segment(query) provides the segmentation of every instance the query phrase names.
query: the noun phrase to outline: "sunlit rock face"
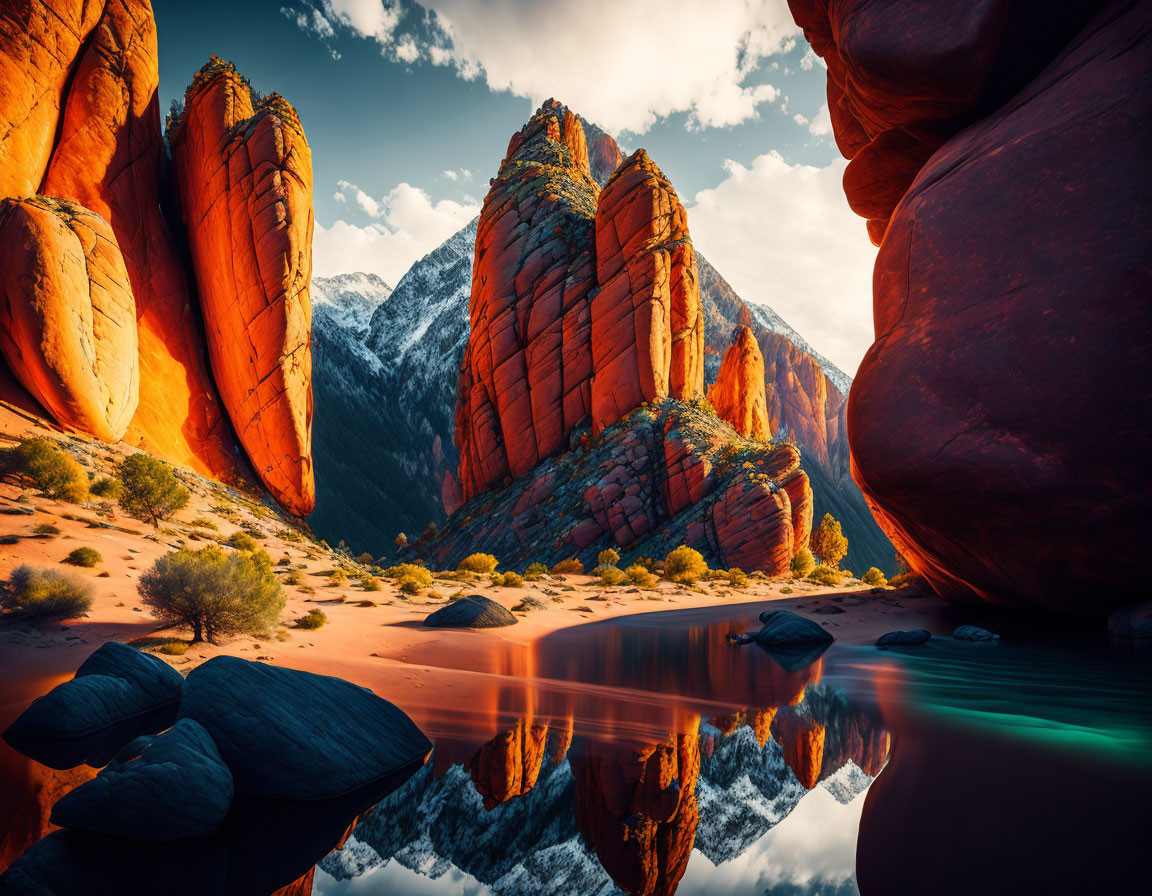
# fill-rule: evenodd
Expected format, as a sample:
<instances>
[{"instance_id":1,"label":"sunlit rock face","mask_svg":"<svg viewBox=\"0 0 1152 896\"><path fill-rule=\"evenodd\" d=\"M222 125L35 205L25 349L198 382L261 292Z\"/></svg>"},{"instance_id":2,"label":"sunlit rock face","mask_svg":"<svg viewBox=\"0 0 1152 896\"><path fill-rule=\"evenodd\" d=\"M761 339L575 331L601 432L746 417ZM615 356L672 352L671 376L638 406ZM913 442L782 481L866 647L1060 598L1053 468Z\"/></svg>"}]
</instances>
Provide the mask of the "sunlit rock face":
<instances>
[{"instance_id":1,"label":"sunlit rock face","mask_svg":"<svg viewBox=\"0 0 1152 896\"><path fill-rule=\"evenodd\" d=\"M768 439L771 434L766 405L763 356L749 326L741 325L734 330L731 342L723 357L717 379L708 389L708 399L719 416L727 421L742 435L762 440Z\"/></svg>"},{"instance_id":2,"label":"sunlit rock face","mask_svg":"<svg viewBox=\"0 0 1152 896\"><path fill-rule=\"evenodd\" d=\"M108 223L76 203L36 197L24 200L4 200L0 205L0 351L22 384L61 423L109 442L121 439L138 404L139 375L135 305L125 264Z\"/></svg>"},{"instance_id":3,"label":"sunlit rock face","mask_svg":"<svg viewBox=\"0 0 1152 896\"><path fill-rule=\"evenodd\" d=\"M529 792L535 785L545 756L550 726L543 723L535 723L529 719L521 719L513 726L483 745L465 765L483 799L485 808L489 809L512 798Z\"/></svg>"},{"instance_id":4,"label":"sunlit rock face","mask_svg":"<svg viewBox=\"0 0 1152 896\"><path fill-rule=\"evenodd\" d=\"M212 58L187 89L183 114L170 130L174 172L202 305L213 371L231 420L259 476L282 503L296 514L311 512L315 496L310 444L312 412L309 292L313 222L311 153L297 114L290 104L276 93L260 100L233 66Z\"/></svg>"},{"instance_id":5,"label":"sunlit rock face","mask_svg":"<svg viewBox=\"0 0 1152 896\"><path fill-rule=\"evenodd\" d=\"M1152 381L1152 289L1148 151L1152 130L1147 110L1152 86L1152 16L1146 3L1077 1L1055 5L1003 0L962 12L899 3L792 0L792 11L816 52L827 61L829 106L839 148L852 160L845 175L845 192L879 246L874 279L876 341L856 374L847 413L854 475L886 534L938 592L959 601L1099 612L1131 599L1124 585L1145 567L1150 544L1146 454L1152 419L1146 384Z\"/></svg>"}]
</instances>

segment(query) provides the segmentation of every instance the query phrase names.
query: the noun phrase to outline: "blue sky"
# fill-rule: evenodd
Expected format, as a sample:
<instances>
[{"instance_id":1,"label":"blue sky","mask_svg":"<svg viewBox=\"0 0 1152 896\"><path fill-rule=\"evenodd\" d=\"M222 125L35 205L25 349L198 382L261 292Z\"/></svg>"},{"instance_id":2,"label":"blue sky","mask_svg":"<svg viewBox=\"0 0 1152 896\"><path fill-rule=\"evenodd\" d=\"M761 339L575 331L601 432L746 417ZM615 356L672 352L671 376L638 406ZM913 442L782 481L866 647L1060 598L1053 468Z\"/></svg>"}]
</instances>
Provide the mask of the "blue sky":
<instances>
[{"instance_id":1,"label":"blue sky","mask_svg":"<svg viewBox=\"0 0 1152 896\"><path fill-rule=\"evenodd\" d=\"M838 184L844 168L827 126L824 71L792 24L784 0L548 0L399 0L257 0L201 3L156 3L160 44L160 107L165 110L211 53L233 61L260 92L280 92L297 107L312 147L317 228L313 251L316 275L370 269L394 285L406 269L476 214L511 136L547 96L554 96L614 134L626 152L643 146L669 176L687 208L694 241L745 299L771 305L815 346L851 374L871 340L870 273L873 256L862 222L848 211Z\"/></svg>"}]
</instances>

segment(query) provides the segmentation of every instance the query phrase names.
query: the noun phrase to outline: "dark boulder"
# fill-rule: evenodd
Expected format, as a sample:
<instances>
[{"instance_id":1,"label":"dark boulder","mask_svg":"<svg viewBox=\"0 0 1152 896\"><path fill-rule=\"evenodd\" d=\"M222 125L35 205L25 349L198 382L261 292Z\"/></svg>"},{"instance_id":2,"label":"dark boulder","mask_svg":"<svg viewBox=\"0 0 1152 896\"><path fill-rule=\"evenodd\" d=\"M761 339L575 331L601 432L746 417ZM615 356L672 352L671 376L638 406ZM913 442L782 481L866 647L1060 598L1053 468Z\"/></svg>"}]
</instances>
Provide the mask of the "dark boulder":
<instances>
[{"instance_id":1,"label":"dark boulder","mask_svg":"<svg viewBox=\"0 0 1152 896\"><path fill-rule=\"evenodd\" d=\"M1110 635L1127 640L1152 640L1152 601L1146 601L1117 609L1110 614L1108 620L1108 630Z\"/></svg>"},{"instance_id":2,"label":"dark boulder","mask_svg":"<svg viewBox=\"0 0 1152 896\"><path fill-rule=\"evenodd\" d=\"M985 629L971 625L961 625L955 629L952 636L955 640L977 642L999 641L999 635L993 633Z\"/></svg>"},{"instance_id":3,"label":"dark boulder","mask_svg":"<svg viewBox=\"0 0 1152 896\"><path fill-rule=\"evenodd\" d=\"M104 765L133 738L168 728L176 718L184 679L180 674L158 658L117 642L109 642L100 647L80 666L72 680L59 685L32 703L3 734L4 739L16 750L45 765L58 769L71 768L82 763L97 767Z\"/></svg>"},{"instance_id":4,"label":"dark boulder","mask_svg":"<svg viewBox=\"0 0 1152 896\"><path fill-rule=\"evenodd\" d=\"M138 738L122 750L95 778L64 795L51 810L52 824L137 841L169 841L212 834L220 828L232 802L233 790L232 776L207 731L192 719L180 719L170 730L155 736Z\"/></svg>"},{"instance_id":5,"label":"dark boulder","mask_svg":"<svg viewBox=\"0 0 1152 896\"><path fill-rule=\"evenodd\" d=\"M740 645L754 643L771 656L773 660L788 672L795 672L805 668L815 662L835 637L813 621L790 611L778 610L762 612L759 618L763 625L758 632L746 632L743 636L727 635L729 643Z\"/></svg>"},{"instance_id":6,"label":"dark boulder","mask_svg":"<svg viewBox=\"0 0 1152 896\"><path fill-rule=\"evenodd\" d=\"M454 602L429 615L424 621L424 625L432 627L483 628L501 627L515 624L518 620L510 611L497 602L481 595L469 595Z\"/></svg>"},{"instance_id":7,"label":"dark boulder","mask_svg":"<svg viewBox=\"0 0 1152 896\"><path fill-rule=\"evenodd\" d=\"M926 630L912 630L908 631L892 631L881 636L876 642L876 646L884 647L897 646L913 646L922 644L931 639L931 633Z\"/></svg>"},{"instance_id":8,"label":"dark boulder","mask_svg":"<svg viewBox=\"0 0 1152 896\"><path fill-rule=\"evenodd\" d=\"M424 761L433 746L404 712L366 689L343 680L219 655L189 673L179 715L199 722L210 734L232 774L237 795L286 800L321 800L335 798L359 788L393 779L406 780Z\"/></svg>"}]
</instances>

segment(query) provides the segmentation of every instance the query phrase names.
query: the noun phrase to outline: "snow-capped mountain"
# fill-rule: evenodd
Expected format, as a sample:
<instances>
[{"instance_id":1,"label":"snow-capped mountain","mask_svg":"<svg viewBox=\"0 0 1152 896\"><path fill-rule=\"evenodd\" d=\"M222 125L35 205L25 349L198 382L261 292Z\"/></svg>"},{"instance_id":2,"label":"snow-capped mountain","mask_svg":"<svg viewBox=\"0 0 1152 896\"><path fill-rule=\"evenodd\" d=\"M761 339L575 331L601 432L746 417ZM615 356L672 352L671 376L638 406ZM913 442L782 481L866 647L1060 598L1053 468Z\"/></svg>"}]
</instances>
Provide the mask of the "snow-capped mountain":
<instances>
[{"instance_id":1,"label":"snow-capped mountain","mask_svg":"<svg viewBox=\"0 0 1152 896\"><path fill-rule=\"evenodd\" d=\"M317 277L311 281L311 297L314 320L318 315L324 319L326 327L336 327L345 329L361 338L365 336L373 314L380 305L391 296L393 289L376 274L366 273L350 273L327 278Z\"/></svg>"}]
</instances>

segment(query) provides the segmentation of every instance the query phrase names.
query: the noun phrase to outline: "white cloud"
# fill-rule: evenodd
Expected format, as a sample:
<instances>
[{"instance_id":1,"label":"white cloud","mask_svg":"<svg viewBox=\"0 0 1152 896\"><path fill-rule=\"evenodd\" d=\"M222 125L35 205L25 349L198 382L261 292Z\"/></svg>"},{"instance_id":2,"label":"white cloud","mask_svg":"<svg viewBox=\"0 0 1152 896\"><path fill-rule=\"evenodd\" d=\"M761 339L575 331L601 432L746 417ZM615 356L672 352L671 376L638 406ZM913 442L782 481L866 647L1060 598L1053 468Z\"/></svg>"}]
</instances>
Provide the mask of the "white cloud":
<instances>
[{"instance_id":1,"label":"white cloud","mask_svg":"<svg viewBox=\"0 0 1152 896\"><path fill-rule=\"evenodd\" d=\"M340 219L327 228L316 223L313 241L313 273L319 277L359 271L378 274L393 287L413 263L438 246L480 212L479 204L469 199L459 202L447 199L434 202L426 191L406 183L400 184L380 199L373 198L354 184L340 180L339 190L334 196L375 220L363 227Z\"/></svg>"},{"instance_id":2,"label":"white cloud","mask_svg":"<svg viewBox=\"0 0 1152 896\"><path fill-rule=\"evenodd\" d=\"M687 112L691 128L730 126L756 116L760 106L776 101L780 92L762 77L771 67L768 58L794 49L798 34L785 0L711 0L703 17L698 0L491 0L419 0L421 10L410 0L385 7L377 0L297 0L307 8L319 9L325 21L378 41L385 56L411 64L419 60L454 68L463 79L484 81L493 91L508 91L537 103L553 95L611 132L645 133L659 118ZM307 17L293 9L283 12L299 24Z\"/></svg>"},{"instance_id":3,"label":"white cloud","mask_svg":"<svg viewBox=\"0 0 1152 896\"><path fill-rule=\"evenodd\" d=\"M825 136L832 134L832 124L830 118L829 108L825 102L821 107L808 126L810 133L817 136Z\"/></svg>"},{"instance_id":4,"label":"white cloud","mask_svg":"<svg viewBox=\"0 0 1152 896\"><path fill-rule=\"evenodd\" d=\"M800 126L805 127L809 125L809 120L803 115L797 112L793 117L794 121Z\"/></svg>"},{"instance_id":5,"label":"white cloud","mask_svg":"<svg viewBox=\"0 0 1152 896\"><path fill-rule=\"evenodd\" d=\"M730 161L724 163L729 176L714 188L699 192L688 209L688 221L694 243L745 300L770 306L819 351L852 376L873 339L871 279L876 250L868 240L864 221L849 210L840 185L846 162L838 159L825 168L788 164L777 152L759 155L749 168Z\"/></svg>"},{"instance_id":6,"label":"white cloud","mask_svg":"<svg viewBox=\"0 0 1152 896\"><path fill-rule=\"evenodd\" d=\"M447 169L442 172L441 177L454 182L471 180L473 176L472 171L463 167L458 169Z\"/></svg>"},{"instance_id":7,"label":"white cloud","mask_svg":"<svg viewBox=\"0 0 1152 896\"><path fill-rule=\"evenodd\" d=\"M811 70L816 64L826 69L827 66L823 59L820 57L809 47L800 61L800 67L804 70Z\"/></svg>"}]
</instances>

